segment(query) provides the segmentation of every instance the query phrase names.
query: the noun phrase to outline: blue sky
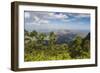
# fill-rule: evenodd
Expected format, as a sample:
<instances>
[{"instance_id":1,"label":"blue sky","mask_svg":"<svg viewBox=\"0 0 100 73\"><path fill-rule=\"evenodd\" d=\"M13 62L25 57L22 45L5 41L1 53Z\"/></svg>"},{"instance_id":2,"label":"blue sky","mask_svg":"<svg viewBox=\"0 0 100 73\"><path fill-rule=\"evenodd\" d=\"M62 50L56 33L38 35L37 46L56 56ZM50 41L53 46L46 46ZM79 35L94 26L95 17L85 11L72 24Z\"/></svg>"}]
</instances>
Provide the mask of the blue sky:
<instances>
[{"instance_id":1,"label":"blue sky","mask_svg":"<svg viewBox=\"0 0 100 73\"><path fill-rule=\"evenodd\" d=\"M90 30L90 14L82 13L74 13L60 12L51 12L37 11L26 11L25 10L24 15L25 29L30 31L31 29L31 31L34 30L39 30L43 29L44 31L44 29L53 30L59 30L57 29L64 30Z\"/></svg>"}]
</instances>

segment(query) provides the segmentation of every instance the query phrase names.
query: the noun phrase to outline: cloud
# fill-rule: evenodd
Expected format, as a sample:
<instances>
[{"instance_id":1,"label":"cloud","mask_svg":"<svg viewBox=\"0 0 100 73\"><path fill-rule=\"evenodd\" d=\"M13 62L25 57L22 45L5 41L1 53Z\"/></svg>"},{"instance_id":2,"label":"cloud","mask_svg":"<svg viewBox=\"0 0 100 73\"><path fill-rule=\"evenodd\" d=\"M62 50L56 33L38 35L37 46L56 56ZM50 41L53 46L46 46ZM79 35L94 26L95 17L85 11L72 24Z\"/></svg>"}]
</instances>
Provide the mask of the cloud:
<instances>
[{"instance_id":1,"label":"cloud","mask_svg":"<svg viewBox=\"0 0 100 73\"><path fill-rule=\"evenodd\" d=\"M68 16L62 13L57 14L55 13L48 13L49 16L53 18L59 18L57 19L61 18L60 19L68 18Z\"/></svg>"},{"instance_id":2,"label":"cloud","mask_svg":"<svg viewBox=\"0 0 100 73\"><path fill-rule=\"evenodd\" d=\"M55 17L58 18L67 18L69 17L65 15L60 13L61 14L56 14Z\"/></svg>"},{"instance_id":3,"label":"cloud","mask_svg":"<svg viewBox=\"0 0 100 73\"><path fill-rule=\"evenodd\" d=\"M89 18L90 16L90 14L80 14L76 16L79 18Z\"/></svg>"},{"instance_id":4,"label":"cloud","mask_svg":"<svg viewBox=\"0 0 100 73\"><path fill-rule=\"evenodd\" d=\"M47 16L46 14L45 18L50 19L62 19L69 18L66 14L62 13L57 13L59 14L55 13L49 12L51 13L47 13Z\"/></svg>"},{"instance_id":5,"label":"cloud","mask_svg":"<svg viewBox=\"0 0 100 73\"><path fill-rule=\"evenodd\" d=\"M39 17L39 13L38 15L32 14L31 16L31 20L32 19L34 20L30 23L32 24L39 25L48 24L49 22L49 20L45 19L40 16ZM29 23L31 22L26 22Z\"/></svg>"},{"instance_id":6,"label":"cloud","mask_svg":"<svg viewBox=\"0 0 100 73\"><path fill-rule=\"evenodd\" d=\"M52 22L52 20L59 21L63 21L61 22L68 21L69 16L68 15L64 13L61 13L57 12L59 13L53 12L40 12L36 11L34 12L25 12L25 18L27 19L26 22L37 22L37 24L39 24L43 23L41 24L45 23L43 24L47 23L45 24ZM67 19L67 20L66 21L66 19Z\"/></svg>"},{"instance_id":7,"label":"cloud","mask_svg":"<svg viewBox=\"0 0 100 73\"><path fill-rule=\"evenodd\" d=\"M66 14L70 17L66 19L62 19L62 21L67 22L72 22L70 23L78 22L85 23L82 21L90 19L90 14L82 13L68 13Z\"/></svg>"},{"instance_id":8,"label":"cloud","mask_svg":"<svg viewBox=\"0 0 100 73\"><path fill-rule=\"evenodd\" d=\"M33 18L35 21L39 21L40 20L37 16L33 16Z\"/></svg>"},{"instance_id":9,"label":"cloud","mask_svg":"<svg viewBox=\"0 0 100 73\"><path fill-rule=\"evenodd\" d=\"M68 15L75 18L89 18L90 16L90 14L82 13L69 13Z\"/></svg>"},{"instance_id":10,"label":"cloud","mask_svg":"<svg viewBox=\"0 0 100 73\"><path fill-rule=\"evenodd\" d=\"M37 23L44 24L48 24L50 22L47 20L42 20L42 19Z\"/></svg>"},{"instance_id":11,"label":"cloud","mask_svg":"<svg viewBox=\"0 0 100 73\"><path fill-rule=\"evenodd\" d=\"M46 12L32 11L27 11L29 12L25 12L25 28L28 28L29 30L32 29L30 30L37 29L49 29L47 30L52 29L61 29L72 28L72 29L76 28L79 29L76 27L81 26L80 28L81 30L83 27L82 26L84 26L84 29L88 26L90 25L85 22L90 22L85 20L88 20L86 19L82 19L85 18L89 18L90 16L90 14L76 13L68 13L54 12ZM86 25L83 24L88 24Z\"/></svg>"},{"instance_id":12,"label":"cloud","mask_svg":"<svg viewBox=\"0 0 100 73\"><path fill-rule=\"evenodd\" d=\"M26 18L30 18L30 13L29 12L25 12L24 17Z\"/></svg>"},{"instance_id":13,"label":"cloud","mask_svg":"<svg viewBox=\"0 0 100 73\"><path fill-rule=\"evenodd\" d=\"M36 16L35 17L34 15L33 20L32 22L28 21L30 22L26 22L26 25L40 25L49 24L49 20L41 19Z\"/></svg>"}]
</instances>

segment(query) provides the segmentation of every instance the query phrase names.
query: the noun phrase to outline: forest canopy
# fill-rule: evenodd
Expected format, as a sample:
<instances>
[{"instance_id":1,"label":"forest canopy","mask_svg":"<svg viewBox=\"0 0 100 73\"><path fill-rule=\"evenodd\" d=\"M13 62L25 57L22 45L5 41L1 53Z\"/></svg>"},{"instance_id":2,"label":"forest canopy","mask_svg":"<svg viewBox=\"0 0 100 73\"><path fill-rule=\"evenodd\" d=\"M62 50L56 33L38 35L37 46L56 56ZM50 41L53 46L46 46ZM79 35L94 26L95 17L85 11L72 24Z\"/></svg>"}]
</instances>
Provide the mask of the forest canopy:
<instances>
[{"instance_id":1,"label":"forest canopy","mask_svg":"<svg viewBox=\"0 0 100 73\"><path fill-rule=\"evenodd\" d=\"M36 30L30 32L26 30L24 30L24 37L25 35L24 42L25 50L24 50L25 52L24 57L24 61L39 61L54 60L62 60L77 59L86 59L90 58L90 32L83 38L80 36L75 36L75 38L71 41L67 43L68 42L64 42L58 43L59 39L58 41L58 36L54 33L56 32L49 32L48 34L41 32L34 31Z\"/></svg>"}]
</instances>

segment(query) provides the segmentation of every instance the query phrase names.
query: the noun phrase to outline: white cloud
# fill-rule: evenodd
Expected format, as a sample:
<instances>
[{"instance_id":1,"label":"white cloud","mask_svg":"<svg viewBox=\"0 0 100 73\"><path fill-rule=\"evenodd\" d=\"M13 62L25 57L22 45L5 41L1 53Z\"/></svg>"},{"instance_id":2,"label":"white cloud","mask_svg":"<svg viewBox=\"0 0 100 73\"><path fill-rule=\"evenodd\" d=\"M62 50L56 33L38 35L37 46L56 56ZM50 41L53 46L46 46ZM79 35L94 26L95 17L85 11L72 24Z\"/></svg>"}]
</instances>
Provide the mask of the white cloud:
<instances>
[{"instance_id":1,"label":"white cloud","mask_svg":"<svg viewBox=\"0 0 100 73\"><path fill-rule=\"evenodd\" d=\"M42 19L38 21L37 20L32 22L27 22L26 25L46 25L44 24L48 25L49 23L49 21L48 20L44 20Z\"/></svg>"},{"instance_id":2,"label":"white cloud","mask_svg":"<svg viewBox=\"0 0 100 73\"><path fill-rule=\"evenodd\" d=\"M54 16L57 18L68 18L68 16L64 14L60 13L61 14L55 14Z\"/></svg>"},{"instance_id":3,"label":"white cloud","mask_svg":"<svg viewBox=\"0 0 100 73\"><path fill-rule=\"evenodd\" d=\"M37 16L33 16L33 18L35 21L39 21L40 20Z\"/></svg>"},{"instance_id":4,"label":"white cloud","mask_svg":"<svg viewBox=\"0 0 100 73\"><path fill-rule=\"evenodd\" d=\"M76 16L79 18L90 17L90 15L88 14L80 14Z\"/></svg>"},{"instance_id":5,"label":"white cloud","mask_svg":"<svg viewBox=\"0 0 100 73\"><path fill-rule=\"evenodd\" d=\"M52 13L48 13L49 16L53 16L54 15L53 11Z\"/></svg>"},{"instance_id":6,"label":"white cloud","mask_svg":"<svg viewBox=\"0 0 100 73\"><path fill-rule=\"evenodd\" d=\"M25 18L28 18L29 20L33 20L31 21L35 23L36 21L37 25L40 25L41 23L44 24L42 23L47 24L52 21L49 20L53 19L51 20L55 19L53 20L58 19L60 19L60 21L65 22L63 20L67 21L65 20L69 18L70 17L66 14L62 13L57 13L59 14L52 12L25 12Z\"/></svg>"},{"instance_id":7,"label":"white cloud","mask_svg":"<svg viewBox=\"0 0 100 73\"><path fill-rule=\"evenodd\" d=\"M25 12L25 16L24 14L25 18L30 18L30 16L31 16L29 12Z\"/></svg>"},{"instance_id":8,"label":"white cloud","mask_svg":"<svg viewBox=\"0 0 100 73\"><path fill-rule=\"evenodd\" d=\"M43 24L48 24L49 22L49 20L45 20L41 19L38 23Z\"/></svg>"},{"instance_id":9,"label":"white cloud","mask_svg":"<svg viewBox=\"0 0 100 73\"><path fill-rule=\"evenodd\" d=\"M86 17L86 18L90 17L90 14L78 13L80 14L75 13L77 14L73 13L75 14L71 13L69 15L76 18L82 18Z\"/></svg>"},{"instance_id":10,"label":"white cloud","mask_svg":"<svg viewBox=\"0 0 100 73\"><path fill-rule=\"evenodd\" d=\"M59 14L53 13L47 13L47 16L46 14L45 18L58 19L62 19L69 18L66 14L60 13Z\"/></svg>"},{"instance_id":11,"label":"white cloud","mask_svg":"<svg viewBox=\"0 0 100 73\"><path fill-rule=\"evenodd\" d=\"M36 24L34 25L39 25L48 24L49 22L49 20L44 19L36 15L33 15L32 18L33 18L33 22L32 23Z\"/></svg>"}]
</instances>

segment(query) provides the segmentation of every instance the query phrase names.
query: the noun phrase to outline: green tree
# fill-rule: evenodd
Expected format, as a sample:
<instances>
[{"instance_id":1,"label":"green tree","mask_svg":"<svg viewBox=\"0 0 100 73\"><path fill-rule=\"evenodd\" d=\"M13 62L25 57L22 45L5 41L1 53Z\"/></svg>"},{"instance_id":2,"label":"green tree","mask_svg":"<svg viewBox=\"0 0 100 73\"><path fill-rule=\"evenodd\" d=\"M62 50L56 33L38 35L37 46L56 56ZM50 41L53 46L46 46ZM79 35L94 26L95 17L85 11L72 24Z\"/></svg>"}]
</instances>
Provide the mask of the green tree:
<instances>
[{"instance_id":1,"label":"green tree","mask_svg":"<svg viewBox=\"0 0 100 73\"><path fill-rule=\"evenodd\" d=\"M49 36L49 44L52 44L50 45L55 44L56 40L56 36L54 32L51 32Z\"/></svg>"},{"instance_id":2,"label":"green tree","mask_svg":"<svg viewBox=\"0 0 100 73\"><path fill-rule=\"evenodd\" d=\"M83 53L82 57L85 58L90 58L90 33L88 33L88 35L83 39L82 46L83 50L82 55Z\"/></svg>"},{"instance_id":3,"label":"green tree","mask_svg":"<svg viewBox=\"0 0 100 73\"><path fill-rule=\"evenodd\" d=\"M90 52L90 33L88 33L88 35L83 39L82 46L84 49L84 51L88 52L89 50Z\"/></svg>"},{"instance_id":4,"label":"green tree","mask_svg":"<svg viewBox=\"0 0 100 73\"><path fill-rule=\"evenodd\" d=\"M74 41L73 41L71 46L70 49L70 56L73 58L81 58L81 54L82 48L81 46L82 42L82 38L79 36L77 36Z\"/></svg>"},{"instance_id":5,"label":"green tree","mask_svg":"<svg viewBox=\"0 0 100 73\"><path fill-rule=\"evenodd\" d=\"M60 49L68 51L68 44L61 44L60 47Z\"/></svg>"},{"instance_id":6,"label":"green tree","mask_svg":"<svg viewBox=\"0 0 100 73\"><path fill-rule=\"evenodd\" d=\"M25 36L29 36L29 32L26 30L24 30L24 34Z\"/></svg>"},{"instance_id":7,"label":"green tree","mask_svg":"<svg viewBox=\"0 0 100 73\"><path fill-rule=\"evenodd\" d=\"M38 33L37 39L39 44L43 44L46 37L46 34L44 33L40 33L39 35Z\"/></svg>"},{"instance_id":8,"label":"green tree","mask_svg":"<svg viewBox=\"0 0 100 73\"><path fill-rule=\"evenodd\" d=\"M30 33L30 37L35 37L36 38L38 34L35 30Z\"/></svg>"},{"instance_id":9,"label":"green tree","mask_svg":"<svg viewBox=\"0 0 100 73\"><path fill-rule=\"evenodd\" d=\"M32 53L33 49L36 49L36 42L37 44L36 40L37 32L35 31L31 31L33 32L26 32L29 34L26 34L25 39L25 44L24 42L26 52L31 53Z\"/></svg>"},{"instance_id":10,"label":"green tree","mask_svg":"<svg viewBox=\"0 0 100 73\"><path fill-rule=\"evenodd\" d=\"M56 37L55 33L54 32L50 32L49 37L49 48L53 50L55 49Z\"/></svg>"}]
</instances>

